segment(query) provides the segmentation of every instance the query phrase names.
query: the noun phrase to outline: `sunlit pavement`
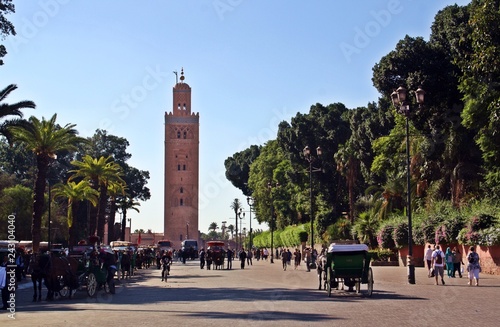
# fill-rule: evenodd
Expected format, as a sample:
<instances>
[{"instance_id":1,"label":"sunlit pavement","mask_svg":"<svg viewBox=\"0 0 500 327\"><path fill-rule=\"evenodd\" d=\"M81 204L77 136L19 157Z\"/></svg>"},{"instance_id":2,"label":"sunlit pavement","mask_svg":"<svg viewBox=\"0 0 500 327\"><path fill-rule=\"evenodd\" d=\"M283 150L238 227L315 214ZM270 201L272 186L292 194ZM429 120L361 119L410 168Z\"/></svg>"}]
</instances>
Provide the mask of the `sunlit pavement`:
<instances>
[{"instance_id":1,"label":"sunlit pavement","mask_svg":"<svg viewBox=\"0 0 500 327\"><path fill-rule=\"evenodd\" d=\"M481 274L480 287L468 286L466 278L445 278L446 285L434 285L435 280L427 277L425 268L416 268L416 285L407 284L407 270L403 267L373 267L375 286L371 299L363 295L366 291L366 284L361 287L362 294L334 291L330 299L324 290L318 290L318 279L315 271L306 272L304 265L295 270L290 265L285 272L279 260L274 263L254 260L254 265L240 269L239 262L234 261L232 270L201 270L197 261L189 261L185 264L175 262L167 282L161 282L160 271L155 269L140 270L131 278L117 282L116 295L110 295L101 290L95 298L89 298L84 288L76 292L72 299L57 299L51 302L44 301L33 303L31 286L24 281L16 293L16 320L9 319L6 312L0 313L0 323L9 322L9 326L94 326L100 324L126 326L220 326L235 322L253 326L429 326L454 321L459 325L497 326L499 315L497 311L500 286L500 277ZM453 319L448 315L451 310L455 313Z\"/></svg>"}]
</instances>

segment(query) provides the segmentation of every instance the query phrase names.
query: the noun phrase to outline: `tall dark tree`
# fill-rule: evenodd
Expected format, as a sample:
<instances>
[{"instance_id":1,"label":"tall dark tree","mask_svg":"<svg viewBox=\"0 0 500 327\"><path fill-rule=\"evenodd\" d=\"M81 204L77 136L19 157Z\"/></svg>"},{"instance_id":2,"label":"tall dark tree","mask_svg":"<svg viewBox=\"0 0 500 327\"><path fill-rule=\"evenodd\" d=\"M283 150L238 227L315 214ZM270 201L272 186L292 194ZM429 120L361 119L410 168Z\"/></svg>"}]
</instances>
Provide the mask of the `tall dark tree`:
<instances>
[{"instance_id":1,"label":"tall dark tree","mask_svg":"<svg viewBox=\"0 0 500 327\"><path fill-rule=\"evenodd\" d=\"M224 163L226 170L225 174L227 179L236 187L242 191L245 196L251 196L251 191L248 187L248 179L250 170L250 166L255 159L259 156L261 147L256 145L253 145L243 151L235 153L232 157L227 158Z\"/></svg>"},{"instance_id":2,"label":"tall dark tree","mask_svg":"<svg viewBox=\"0 0 500 327\"><path fill-rule=\"evenodd\" d=\"M15 12L15 7L11 0L0 0L0 39L4 39L6 37L10 35L16 35L16 32L14 26L6 17L6 15L10 14ZM4 45L0 44L0 65L3 65L3 61L2 59L7 53L6 49Z\"/></svg>"},{"instance_id":3,"label":"tall dark tree","mask_svg":"<svg viewBox=\"0 0 500 327\"><path fill-rule=\"evenodd\" d=\"M58 152L63 150L70 151L76 150L79 143L85 142L86 140L77 136L78 132L73 128L77 125L72 124L68 124L62 127L56 124L57 115L55 114L48 120L43 119L41 121L32 115L27 123L22 126L15 126L10 129L14 137L14 141L22 143L28 148L32 150L36 157L37 174L34 189L33 215L32 226L32 235L33 249L34 253L38 252L41 239L41 220L44 209L44 198L47 182L47 174L50 162L56 158Z\"/></svg>"}]
</instances>

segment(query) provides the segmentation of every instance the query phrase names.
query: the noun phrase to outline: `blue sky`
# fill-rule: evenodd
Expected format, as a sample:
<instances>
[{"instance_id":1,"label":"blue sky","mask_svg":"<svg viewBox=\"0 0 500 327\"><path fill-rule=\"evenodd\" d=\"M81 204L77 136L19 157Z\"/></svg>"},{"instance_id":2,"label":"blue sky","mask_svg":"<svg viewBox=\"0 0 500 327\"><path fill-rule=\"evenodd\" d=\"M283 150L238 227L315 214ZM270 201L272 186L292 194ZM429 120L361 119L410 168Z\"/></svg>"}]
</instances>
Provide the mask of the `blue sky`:
<instances>
[{"instance_id":1,"label":"blue sky","mask_svg":"<svg viewBox=\"0 0 500 327\"><path fill-rule=\"evenodd\" d=\"M91 136L97 128L105 129L111 134L126 138L130 142L131 166L150 172L151 200L141 203L140 213L131 212L133 229L140 228L163 232L163 195L164 113L172 110L172 88L176 82L174 72L184 68L186 81L192 87L192 112L200 112L200 230L207 233L210 222L234 221L230 204L236 197L246 204L246 198L225 179L224 160L255 143L260 145L276 137L278 122L292 118L298 112L306 113L313 104L342 102L349 108L364 106L380 96L371 83L372 67L406 35L429 37L431 24L436 13L447 5L455 4L464 5L470 1L426 0L364 0L266 1L262 0L102 1L53 0L25 1L16 0L16 14L7 17L14 23L18 35L1 41L9 52L0 68L0 80L4 86L14 82L19 88L8 99L9 103L29 98L37 104L37 110L25 110L25 117L33 116L49 118L57 112L59 124L75 123L81 136ZM267 228L253 220L252 228ZM248 227L248 212L243 227Z\"/></svg>"}]
</instances>

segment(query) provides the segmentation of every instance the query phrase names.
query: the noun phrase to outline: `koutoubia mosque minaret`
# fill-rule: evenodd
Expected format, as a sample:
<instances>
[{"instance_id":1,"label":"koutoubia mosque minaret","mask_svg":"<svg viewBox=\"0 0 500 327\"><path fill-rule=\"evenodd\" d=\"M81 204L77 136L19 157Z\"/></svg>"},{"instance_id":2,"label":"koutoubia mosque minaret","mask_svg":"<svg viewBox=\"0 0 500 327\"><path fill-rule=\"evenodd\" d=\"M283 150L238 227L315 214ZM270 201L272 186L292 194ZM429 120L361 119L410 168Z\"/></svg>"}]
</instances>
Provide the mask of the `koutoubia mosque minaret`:
<instances>
[{"instance_id":1,"label":"koutoubia mosque minaret","mask_svg":"<svg viewBox=\"0 0 500 327\"><path fill-rule=\"evenodd\" d=\"M184 80L184 73L182 68L180 79L173 88L173 103L172 112L165 112L165 132L164 187L164 239L169 239L175 249L179 249L183 240L188 239L199 240L198 225L199 157L199 113L191 113L191 87Z\"/></svg>"}]
</instances>

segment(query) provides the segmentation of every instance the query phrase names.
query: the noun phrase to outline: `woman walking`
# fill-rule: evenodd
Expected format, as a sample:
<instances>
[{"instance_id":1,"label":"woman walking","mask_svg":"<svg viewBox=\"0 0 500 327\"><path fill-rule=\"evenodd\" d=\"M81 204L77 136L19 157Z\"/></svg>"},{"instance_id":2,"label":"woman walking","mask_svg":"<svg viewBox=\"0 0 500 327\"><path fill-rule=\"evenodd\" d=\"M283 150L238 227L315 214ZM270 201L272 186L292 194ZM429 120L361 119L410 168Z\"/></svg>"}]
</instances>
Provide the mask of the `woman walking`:
<instances>
[{"instance_id":1,"label":"woman walking","mask_svg":"<svg viewBox=\"0 0 500 327\"><path fill-rule=\"evenodd\" d=\"M446 266L447 270L447 274L448 278L454 277L453 274L454 265L453 264L453 254L450 248L448 246L445 254Z\"/></svg>"}]
</instances>

